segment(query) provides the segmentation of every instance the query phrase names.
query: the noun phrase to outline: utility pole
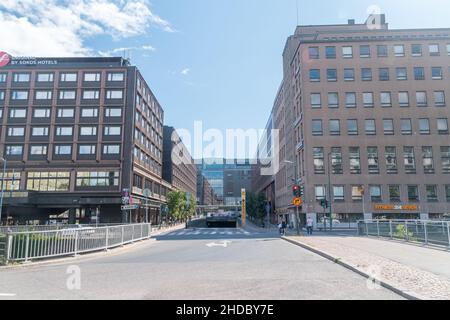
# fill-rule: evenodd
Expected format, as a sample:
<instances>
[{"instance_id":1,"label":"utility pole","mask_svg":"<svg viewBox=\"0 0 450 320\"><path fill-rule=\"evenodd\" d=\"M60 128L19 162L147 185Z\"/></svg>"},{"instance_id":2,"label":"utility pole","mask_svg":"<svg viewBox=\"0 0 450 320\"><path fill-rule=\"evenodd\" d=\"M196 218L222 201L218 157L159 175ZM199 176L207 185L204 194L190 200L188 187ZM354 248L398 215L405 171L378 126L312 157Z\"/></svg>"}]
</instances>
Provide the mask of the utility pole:
<instances>
[{"instance_id":1,"label":"utility pole","mask_svg":"<svg viewBox=\"0 0 450 320\"><path fill-rule=\"evenodd\" d=\"M2 212L3 206L4 190L5 184L6 166L7 162L6 159L2 158L0 160L3 161L3 169L2 184L0 202L0 225L2 225Z\"/></svg>"},{"instance_id":2,"label":"utility pole","mask_svg":"<svg viewBox=\"0 0 450 320\"><path fill-rule=\"evenodd\" d=\"M332 213L332 200L331 181L331 152L329 152L328 155L328 199L329 199L328 203L330 222L330 230L331 232L333 228Z\"/></svg>"}]
</instances>

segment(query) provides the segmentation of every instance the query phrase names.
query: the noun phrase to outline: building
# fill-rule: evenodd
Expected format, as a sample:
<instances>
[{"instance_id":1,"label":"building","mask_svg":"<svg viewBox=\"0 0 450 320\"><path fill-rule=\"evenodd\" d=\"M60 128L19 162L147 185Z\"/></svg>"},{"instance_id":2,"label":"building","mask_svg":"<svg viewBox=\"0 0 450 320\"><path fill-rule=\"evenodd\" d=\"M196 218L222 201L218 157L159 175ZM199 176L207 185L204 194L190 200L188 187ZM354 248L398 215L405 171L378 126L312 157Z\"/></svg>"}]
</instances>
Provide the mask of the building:
<instances>
[{"instance_id":1,"label":"building","mask_svg":"<svg viewBox=\"0 0 450 320\"><path fill-rule=\"evenodd\" d=\"M1 119L0 156L7 160L5 200L2 217L17 221L36 220L44 222L51 218L65 218L72 222L100 222L143 221L145 214L144 204L148 207L151 220L156 223L170 185L162 179L163 110L138 69L123 58L17 58L6 55L7 59L3 59L0 69L0 111ZM142 209L121 212L122 194L131 195L133 203ZM143 189L149 189L149 197L144 197Z\"/></svg>"},{"instance_id":2,"label":"building","mask_svg":"<svg viewBox=\"0 0 450 320\"><path fill-rule=\"evenodd\" d=\"M450 29L424 29L390 30L383 14L369 17L365 24L356 24L354 20L341 25L298 26L294 34L288 38L283 55L284 76L272 110L273 125L280 133L280 169L275 178L276 211L290 220L296 220L295 209L292 204L294 178L300 178L305 190L299 217L302 221L308 215L318 220L329 211L319 204L322 199L330 200L334 217L346 223L365 218L426 219L438 219L450 212L450 144L448 122L450 111L446 98L450 96Z\"/></svg>"},{"instance_id":3,"label":"building","mask_svg":"<svg viewBox=\"0 0 450 320\"><path fill-rule=\"evenodd\" d=\"M197 168L188 150L173 127L164 126L163 133L163 179L172 184L173 187L178 190L186 193L190 196L196 197L197 193Z\"/></svg>"},{"instance_id":4,"label":"building","mask_svg":"<svg viewBox=\"0 0 450 320\"><path fill-rule=\"evenodd\" d=\"M197 203L198 205L207 206L212 206L216 204L216 196L213 189L208 181L203 175L201 172L197 171Z\"/></svg>"}]
</instances>

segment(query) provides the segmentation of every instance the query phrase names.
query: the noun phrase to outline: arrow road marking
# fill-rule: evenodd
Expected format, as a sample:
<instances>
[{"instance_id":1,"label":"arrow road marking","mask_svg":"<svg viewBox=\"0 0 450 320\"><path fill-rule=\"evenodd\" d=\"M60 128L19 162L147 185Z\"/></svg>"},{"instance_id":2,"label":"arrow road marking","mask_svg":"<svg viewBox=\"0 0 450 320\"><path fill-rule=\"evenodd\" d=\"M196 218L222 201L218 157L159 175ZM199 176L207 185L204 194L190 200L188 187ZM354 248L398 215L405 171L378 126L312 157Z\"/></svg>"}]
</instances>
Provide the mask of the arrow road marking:
<instances>
[{"instance_id":1,"label":"arrow road marking","mask_svg":"<svg viewBox=\"0 0 450 320\"><path fill-rule=\"evenodd\" d=\"M227 248L229 244L233 243L230 241L223 241L220 243L213 243L215 242L207 244L206 246L210 248L213 247L222 247Z\"/></svg>"},{"instance_id":2,"label":"arrow road marking","mask_svg":"<svg viewBox=\"0 0 450 320\"><path fill-rule=\"evenodd\" d=\"M16 296L16 294L10 293L0 293L0 297L12 297Z\"/></svg>"}]
</instances>

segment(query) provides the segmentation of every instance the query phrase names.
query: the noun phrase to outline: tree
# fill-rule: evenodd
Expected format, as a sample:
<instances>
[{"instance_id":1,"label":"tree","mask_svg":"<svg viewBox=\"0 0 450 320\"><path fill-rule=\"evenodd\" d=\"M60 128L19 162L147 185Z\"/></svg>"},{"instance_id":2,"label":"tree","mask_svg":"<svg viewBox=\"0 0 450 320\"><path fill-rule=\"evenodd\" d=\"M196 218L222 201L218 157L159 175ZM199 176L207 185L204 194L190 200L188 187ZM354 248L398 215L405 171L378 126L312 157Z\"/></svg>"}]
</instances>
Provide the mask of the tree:
<instances>
[{"instance_id":1,"label":"tree","mask_svg":"<svg viewBox=\"0 0 450 320\"><path fill-rule=\"evenodd\" d=\"M167 197L168 201L169 215L174 221L178 221L182 220L185 212L185 197L184 193L177 191L172 191L168 193Z\"/></svg>"}]
</instances>

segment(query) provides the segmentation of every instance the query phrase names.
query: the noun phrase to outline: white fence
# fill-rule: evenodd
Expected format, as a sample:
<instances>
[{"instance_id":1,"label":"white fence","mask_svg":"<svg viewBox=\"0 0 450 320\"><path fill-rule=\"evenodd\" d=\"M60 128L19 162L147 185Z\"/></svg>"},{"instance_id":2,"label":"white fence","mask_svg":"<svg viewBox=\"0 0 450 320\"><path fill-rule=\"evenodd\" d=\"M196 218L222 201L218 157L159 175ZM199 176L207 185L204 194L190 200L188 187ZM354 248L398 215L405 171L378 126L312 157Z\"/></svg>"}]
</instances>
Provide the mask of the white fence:
<instances>
[{"instance_id":1,"label":"white fence","mask_svg":"<svg viewBox=\"0 0 450 320\"><path fill-rule=\"evenodd\" d=\"M104 250L120 246L137 241L147 239L151 237L151 224L131 224L129 225L122 225L102 227L81 226L43 231L30 231L8 232L5 237L3 259L6 263L11 262L18 262L25 261L80 254L95 251Z\"/></svg>"},{"instance_id":2,"label":"white fence","mask_svg":"<svg viewBox=\"0 0 450 320\"><path fill-rule=\"evenodd\" d=\"M361 236L370 236L383 237L411 242L422 243L426 245L430 244L434 245L450 247L450 221L434 221L412 220L381 220L379 221L376 220L372 221L358 221L358 234Z\"/></svg>"}]
</instances>

